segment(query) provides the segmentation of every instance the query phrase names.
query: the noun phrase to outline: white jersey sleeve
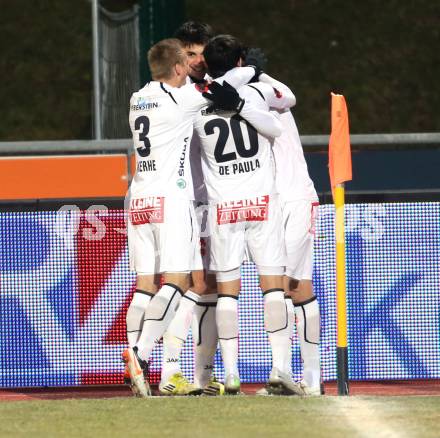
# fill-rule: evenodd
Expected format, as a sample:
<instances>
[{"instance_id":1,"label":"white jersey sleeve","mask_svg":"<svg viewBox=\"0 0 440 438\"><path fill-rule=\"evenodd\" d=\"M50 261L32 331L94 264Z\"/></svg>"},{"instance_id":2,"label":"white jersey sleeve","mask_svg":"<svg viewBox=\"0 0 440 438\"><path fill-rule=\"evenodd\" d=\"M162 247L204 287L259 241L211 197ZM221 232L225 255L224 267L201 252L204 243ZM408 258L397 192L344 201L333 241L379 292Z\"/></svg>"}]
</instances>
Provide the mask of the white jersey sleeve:
<instances>
[{"instance_id":1,"label":"white jersey sleeve","mask_svg":"<svg viewBox=\"0 0 440 438\"><path fill-rule=\"evenodd\" d=\"M266 108L262 109L249 102L245 98L245 103L240 113L240 116L247 120L259 133L268 137L276 137L281 135L282 127L277 117L274 117ZM255 69L252 67L237 67L230 70L224 75L214 80L220 83L226 82L237 89L247 84L255 75ZM274 94L273 93L272 89L269 90ZM266 89L268 93L270 92Z\"/></svg>"},{"instance_id":2,"label":"white jersey sleeve","mask_svg":"<svg viewBox=\"0 0 440 438\"><path fill-rule=\"evenodd\" d=\"M280 110L284 110L293 107L296 103L296 98L292 91L284 84L276 80L270 76L265 73L262 73L259 78L260 82L267 84L272 87L272 93L267 95L266 98L269 105L272 108Z\"/></svg>"},{"instance_id":3,"label":"white jersey sleeve","mask_svg":"<svg viewBox=\"0 0 440 438\"><path fill-rule=\"evenodd\" d=\"M318 197L313 182L309 174L308 169L296 124L293 116L289 110L280 115L280 119L283 126L283 132L281 136L276 139L273 148L276 166L276 186L281 198L284 202L300 200L307 200L316 201Z\"/></svg>"},{"instance_id":4,"label":"white jersey sleeve","mask_svg":"<svg viewBox=\"0 0 440 438\"><path fill-rule=\"evenodd\" d=\"M219 78L215 79L215 81L221 84L225 81L235 88L238 88L248 83L255 75L255 69L252 67L235 67L229 71Z\"/></svg>"},{"instance_id":5,"label":"white jersey sleeve","mask_svg":"<svg viewBox=\"0 0 440 438\"><path fill-rule=\"evenodd\" d=\"M263 109L258 108L254 103L245 98L245 103L240 113L240 116L247 120L259 133L267 137L275 138L281 135L282 131L282 126L280 122L276 116L272 113L268 112L265 108Z\"/></svg>"},{"instance_id":6,"label":"white jersey sleeve","mask_svg":"<svg viewBox=\"0 0 440 438\"><path fill-rule=\"evenodd\" d=\"M181 88L173 88L172 94L176 102L182 109L186 113L188 117L195 116L201 108L208 105L211 102L202 95L203 88L197 84L193 83L183 85Z\"/></svg>"}]
</instances>

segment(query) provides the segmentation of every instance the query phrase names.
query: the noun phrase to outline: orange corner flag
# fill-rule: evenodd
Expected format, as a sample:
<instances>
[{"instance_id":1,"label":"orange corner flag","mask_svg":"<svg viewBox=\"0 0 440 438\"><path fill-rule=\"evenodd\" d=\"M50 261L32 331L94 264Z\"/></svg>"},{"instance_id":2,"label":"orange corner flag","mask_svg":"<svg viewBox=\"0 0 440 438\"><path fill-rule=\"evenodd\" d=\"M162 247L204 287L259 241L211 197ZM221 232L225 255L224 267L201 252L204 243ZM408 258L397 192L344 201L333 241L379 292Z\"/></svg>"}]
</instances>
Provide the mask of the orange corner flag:
<instances>
[{"instance_id":1,"label":"orange corner flag","mask_svg":"<svg viewBox=\"0 0 440 438\"><path fill-rule=\"evenodd\" d=\"M339 184L352 180L352 167L350 143L348 113L344 96L342 95L331 93L332 100L331 109L331 132L329 146L329 171L332 190Z\"/></svg>"}]
</instances>

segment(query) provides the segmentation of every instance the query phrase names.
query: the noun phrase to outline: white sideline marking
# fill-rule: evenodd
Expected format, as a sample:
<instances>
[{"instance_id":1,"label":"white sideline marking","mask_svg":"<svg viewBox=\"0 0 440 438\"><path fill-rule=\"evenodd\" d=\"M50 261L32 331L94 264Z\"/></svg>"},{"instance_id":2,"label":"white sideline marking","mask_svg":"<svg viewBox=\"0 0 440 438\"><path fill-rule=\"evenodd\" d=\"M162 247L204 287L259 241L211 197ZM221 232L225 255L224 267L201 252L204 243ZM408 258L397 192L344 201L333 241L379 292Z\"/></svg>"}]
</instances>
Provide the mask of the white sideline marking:
<instances>
[{"instance_id":1,"label":"white sideline marking","mask_svg":"<svg viewBox=\"0 0 440 438\"><path fill-rule=\"evenodd\" d=\"M392 427L387 420L383 417L382 412L374 408L373 404L369 401L355 397L332 397L337 407L337 413L342 416L347 423L356 434L357 437L373 438L404 438L407 436L404 430Z\"/></svg>"}]
</instances>

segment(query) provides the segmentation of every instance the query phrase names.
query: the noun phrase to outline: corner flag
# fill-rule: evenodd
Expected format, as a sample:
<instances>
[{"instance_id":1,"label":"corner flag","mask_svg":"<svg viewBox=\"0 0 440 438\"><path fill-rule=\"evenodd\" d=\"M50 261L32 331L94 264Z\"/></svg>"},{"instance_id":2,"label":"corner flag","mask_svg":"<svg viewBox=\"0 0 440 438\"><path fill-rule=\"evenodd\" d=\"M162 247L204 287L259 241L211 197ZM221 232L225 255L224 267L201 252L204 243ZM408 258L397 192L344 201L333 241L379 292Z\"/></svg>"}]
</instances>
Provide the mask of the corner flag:
<instances>
[{"instance_id":1,"label":"corner flag","mask_svg":"<svg viewBox=\"0 0 440 438\"><path fill-rule=\"evenodd\" d=\"M344 217L345 195L344 182L352 179L352 170L348 116L347 108L344 96L331 93L332 99L332 127L329 145L329 169L330 179L335 208L336 261L336 297L337 319L337 379L339 395L348 395L349 391L348 382L349 378L348 366L346 290L345 249L345 234Z\"/></svg>"},{"instance_id":2,"label":"corner flag","mask_svg":"<svg viewBox=\"0 0 440 438\"><path fill-rule=\"evenodd\" d=\"M329 171L332 190L339 184L352 180L352 169L351 154L349 132L349 125L347 108L344 96L342 95L331 93L332 100L331 123L332 126L329 147Z\"/></svg>"}]
</instances>

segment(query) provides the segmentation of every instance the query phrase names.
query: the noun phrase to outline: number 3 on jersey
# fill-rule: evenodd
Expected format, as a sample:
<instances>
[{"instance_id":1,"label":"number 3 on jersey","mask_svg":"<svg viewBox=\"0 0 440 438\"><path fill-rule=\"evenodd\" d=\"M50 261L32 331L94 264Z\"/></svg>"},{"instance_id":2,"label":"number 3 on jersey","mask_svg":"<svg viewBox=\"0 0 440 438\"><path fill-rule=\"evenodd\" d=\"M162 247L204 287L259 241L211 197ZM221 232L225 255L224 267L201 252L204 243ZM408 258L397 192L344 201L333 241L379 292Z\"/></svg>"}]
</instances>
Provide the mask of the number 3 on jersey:
<instances>
[{"instance_id":1,"label":"number 3 on jersey","mask_svg":"<svg viewBox=\"0 0 440 438\"><path fill-rule=\"evenodd\" d=\"M215 128L218 128L218 136L214 151L214 155L217 163L222 163L238 159L237 155L234 151L226 153L224 150L231 130L236 150L239 156L243 158L248 158L252 157L258 153L259 146L258 141L258 134L253 126L239 116L232 116L228 121L220 118L211 120L206 123L204 128L206 135L211 135L215 133ZM246 123L249 140L249 148L246 148L241 127L240 120Z\"/></svg>"},{"instance_id":2,"label":"number 3 on jersey","mask_svg":"<svg viewBox=\"0 0 440 438\"><path fill-rule=\"evenodd\" d=\"M138 152L140 156L144 158L150 155L151 149L150 139L149 141L148 136L147 138L150 126L150 122L147 116L141 116L136 118L134 126L136 131L140 130L139 135L139 142L143 142L143 146L137 148L137 152Z\"/></svg>"}]
</instances>

